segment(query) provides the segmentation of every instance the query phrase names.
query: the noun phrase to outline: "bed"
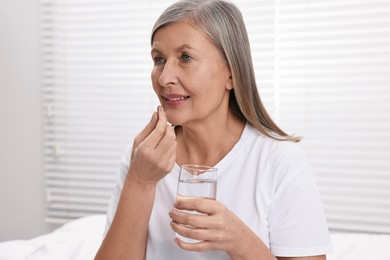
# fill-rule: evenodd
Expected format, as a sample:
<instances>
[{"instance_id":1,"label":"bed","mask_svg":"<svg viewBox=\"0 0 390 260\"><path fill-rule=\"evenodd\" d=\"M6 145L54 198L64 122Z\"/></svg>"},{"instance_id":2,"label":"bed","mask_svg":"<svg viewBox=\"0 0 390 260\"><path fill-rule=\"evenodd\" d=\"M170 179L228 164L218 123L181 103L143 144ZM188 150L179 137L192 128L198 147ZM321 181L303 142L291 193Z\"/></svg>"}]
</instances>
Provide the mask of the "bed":
<instances>
[{"instance_id":1,"label":"bed","mask_svg":"<svg viewBox=\"0 0 390 260\"><path fill-rule=\"evenodd\" d=\"M28 240L13 240L0 243L0 260L84 260L93 258L100 244L105 222L105 215L93 215L74 220L66 224L51 233ZM390 260L390 235L380 234L354 233L340 232L331 232L331 236L335 253L327 256L328 260Z\"/></svg>"}]
</instances>

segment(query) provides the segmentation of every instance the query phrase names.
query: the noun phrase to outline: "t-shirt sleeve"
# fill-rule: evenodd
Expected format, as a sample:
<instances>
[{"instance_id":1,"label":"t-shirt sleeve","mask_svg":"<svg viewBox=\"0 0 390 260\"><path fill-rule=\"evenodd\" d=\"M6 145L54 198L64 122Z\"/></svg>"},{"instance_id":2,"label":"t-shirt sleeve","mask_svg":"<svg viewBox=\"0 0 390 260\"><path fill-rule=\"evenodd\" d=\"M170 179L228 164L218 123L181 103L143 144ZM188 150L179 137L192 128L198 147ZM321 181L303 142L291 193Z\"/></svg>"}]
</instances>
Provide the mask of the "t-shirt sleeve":
<instances>
[{"instance_id":1,"label":"t-shirt sleeve","mask_svg":"<svg viewBox=\"0 0 390 260\"><path fill-rule=\"evenodd\" d=\"M106 222L105 226L105 230L103 234L104 239L110 227L115 214L121 193L127 174L130 162L130 157L132 148L132 144L129 144L126 149L126 150L123 155L119 167L117 175L117 179L114 186L110 201L107 212Z\"/></svg>"},{"instance_id":2,"label":"t-shirt sleeve","mask_svg":"<svg viewBox=\"0 0 390 260\"><path fill-rule=\"evenodd\" d=\"M305 163L291 173L286 175L283 180L277 188L269 213L268 224L269 222L270 249L275 256L309 256L326 254L331 252L332 248L328 229L322 204L314 175L309 163Z\"/></svg>"}]
</instances>

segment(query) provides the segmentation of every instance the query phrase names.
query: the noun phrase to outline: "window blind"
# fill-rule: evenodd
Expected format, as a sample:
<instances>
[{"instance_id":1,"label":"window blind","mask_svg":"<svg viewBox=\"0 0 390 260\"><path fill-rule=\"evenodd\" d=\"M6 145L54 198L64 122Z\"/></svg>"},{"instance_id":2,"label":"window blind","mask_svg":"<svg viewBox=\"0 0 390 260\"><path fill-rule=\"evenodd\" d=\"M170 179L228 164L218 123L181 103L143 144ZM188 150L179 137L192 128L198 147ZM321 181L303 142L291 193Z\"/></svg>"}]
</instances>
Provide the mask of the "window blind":
<instances>
[{"instance_id":1,"label":"window blind","mask_svg":"<svg viewBox=\"0 0 390 260\"><path fill-rule=\"evenodd\" d=\"M305 125L306 147L315 165L329 223L332 228L373 232L390 232L390 141L387 135L390 129L390 22L390 1L329 1L325 4L311 4L306 7L305 40L291 38L298 46L300 42L307 45L304 60L297 61L294 67L306 70L297 81L301 81L305 87ZM289 22L298 32L303 26L297 17L290 17L294 22ZM286 98L292 95L286 90ZM285 55L290 56L289 51L285 50ZM292 67L290 62L286 66Z\"/></svg>"},{"instance_id":2,"label":"window blind","mask_svg":"<svg viewBox=\"0 0 390 260\"><path fill-rule=\"evenodd\" d=\"M42 60L43 64L42 89L44 108L44 165L46 180L47 206L47 220L51 222L62 222L90 214L106 212L121 156L126 146L143 127L157 105L150 82L150 73L152 66L150 55L150 33L153 23L166 4L162 2L117 0L113 1L91 0L58 0L54 1L44 0L42 4Z\"/></svg>"},{"instance_id":3,"label":"window blind","mask_svg":"<svg viewBox=\"0 0 390 260\"><path fill-rule=\"evenodd\" d=\"M390 233L390 141L387 135L390 129L390 0L344 0L314 1L310 0L236 0L246 22L250 38L257 81L262 99L273 118L287 131L304 137L303 146L312 162L317 178L330 228L347 230ZM60 222L90 214L105 213L121 155L125 147L144 126L158 102L153 93L150 81L151 61L149 39L152 26L158 15L171 1L42 0L42 88L44 113L44 164L48 205L47 221Z\"/></svg>"},{"instance_id":4,"label":"window blind","mask_svg":"<svg viewBox=\"0 0 390 260\"><path fill-rule=\"evenodd\" d=\"M276 121L287 131L304 137L302 144L311 159L317 178L329 225L331 229L372 232L390 232L390 140L387 135L390 129L390 1L336 0L319 1L305 0L298 1L280 0L274 2L274 44L269 52L274 58L266 65L273 69L273 76L268 78L270 82L264 80L260 73L258 78L260 89L265 88L273 95L264 96L268 108ZM249 21L252 12L253 1L246 1L244 17ZM265 54L265 50L259 45L256 38L252 43L254 52ZM255 35L261 32L256 24L249 23Z\"/></svg>"}]
</instances>

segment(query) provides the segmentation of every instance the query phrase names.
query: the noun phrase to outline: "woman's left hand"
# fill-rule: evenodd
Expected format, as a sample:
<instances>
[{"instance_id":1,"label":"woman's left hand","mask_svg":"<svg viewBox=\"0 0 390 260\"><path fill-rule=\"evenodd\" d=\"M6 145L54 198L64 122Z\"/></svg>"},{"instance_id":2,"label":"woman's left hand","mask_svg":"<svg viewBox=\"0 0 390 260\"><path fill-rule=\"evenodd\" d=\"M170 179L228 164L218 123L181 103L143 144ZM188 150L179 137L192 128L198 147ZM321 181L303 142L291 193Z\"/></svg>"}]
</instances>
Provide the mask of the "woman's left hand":
<instances>
[{"instance_id":1,"label":"woman's left hand","mask_svg":"<svg viewBox=\"0 0 390 260\"><path fill-rule=\"evenodd\" d=\"M222 250L229 254L232 259L235 256L242 256L248 253L248 246L259 243L264 245L254 232L223 204L214 200L202 198L194 198L188 199L178 200L175 204L176 209L172 210L169 214L172 220L171 224L174 231L182 236L202 241L197 243L186 243L179 239L176 240L177 244L184 250L197 251ZM183 210L197 211L202 214L194 214L178 211Z\"/></svg>"}]
</instances>

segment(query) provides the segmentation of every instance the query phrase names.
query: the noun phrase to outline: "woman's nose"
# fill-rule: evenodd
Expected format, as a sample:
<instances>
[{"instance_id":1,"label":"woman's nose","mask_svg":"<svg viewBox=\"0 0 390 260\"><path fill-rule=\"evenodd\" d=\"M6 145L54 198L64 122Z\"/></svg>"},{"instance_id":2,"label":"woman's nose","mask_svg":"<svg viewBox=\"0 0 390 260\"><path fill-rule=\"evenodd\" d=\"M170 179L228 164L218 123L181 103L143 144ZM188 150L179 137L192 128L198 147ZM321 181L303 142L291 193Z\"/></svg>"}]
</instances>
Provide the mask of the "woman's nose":
<instances>
[{"instance_id":1,"label":"woman's nose","mask_svg":"<svg viewBox=\"0 0 390 260\"><path fill-rule=\"evenodd\" d=\"M164 66L158 80L159 84L164 87L167 86L174 84L175 84L178 82L177 73L177 66L176 62L171 60L172 61L167 61L164 65Z\"/></svg>"}]
</instances>

